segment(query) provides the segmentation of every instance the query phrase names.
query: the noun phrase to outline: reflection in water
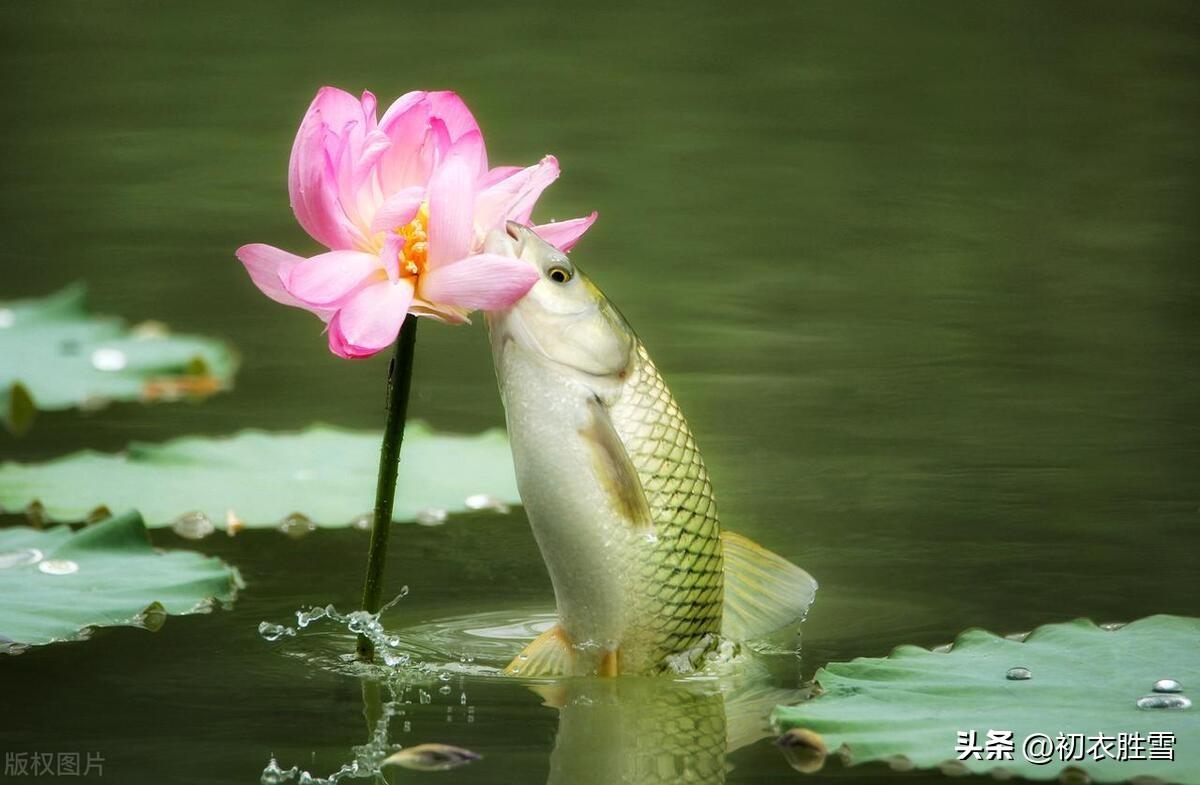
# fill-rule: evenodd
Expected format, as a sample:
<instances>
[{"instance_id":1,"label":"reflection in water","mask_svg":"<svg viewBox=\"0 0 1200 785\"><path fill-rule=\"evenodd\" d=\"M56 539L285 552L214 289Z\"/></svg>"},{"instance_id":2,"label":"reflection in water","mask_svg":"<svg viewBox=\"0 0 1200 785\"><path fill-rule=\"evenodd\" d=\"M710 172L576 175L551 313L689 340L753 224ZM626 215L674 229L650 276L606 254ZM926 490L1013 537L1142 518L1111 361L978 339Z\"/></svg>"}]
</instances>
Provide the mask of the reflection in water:
<instances>
[{"instance_id":1,"label":"reflection in water","mask_svg":"<svg viewBox=\"0 0 1200 785\"><path fill-rule=\"evenodd\" d=\"M360 678L368 741L351 749L347 761L332 773L322 777L298 767L284 768L273 758L262 773L262 785L329 785L353 778L385 783L399 778L386 759L405 747L391 740L392 732L408 732L411 717L432 702L433 692L452 698L456 683L466 722L474 722L474 707L467 702L467 682L523 684L558 712L558 726L549 763L548 785L656 785L660 783L724 783L729 753L771 735L767 717L776 704L796 702L800 692L770 685L795 677L798 661L794 652L755 653L746 648L724 660L710 658L702 669L684 678L651 677L579 678L525 683L500 675L499 667L553 620L548 614L489 613L443 619L397 633L373 631L403 648L402 667L368 666L331 654L347 651L353 641L349 627L360 628L356 614L343 615L335 611L322 614L320 620L347 626L347 634L332 635L305 630L284 645L305 644L304 651L288 651L318 666ZM487 748L475 750L487 758ZM461 762L474 760L469 752Z\"/></svg>"},{"instance_id":2,"label":"reflection in water","mask_svg":"<svg viewBox=\"0 0 1200 785\"><path fill-rule=\"evenodd\" d=\"M559 725L550 762L549 785L655 785L659 783L724 783L727 754L769 734L765 717L777 703L794 697L795 692L763 687L745 687L726 692L721 681L679 681L647 677L622 677L614 679L571 679L535 689L560 710Z\"/></svg>"}]
</instances>

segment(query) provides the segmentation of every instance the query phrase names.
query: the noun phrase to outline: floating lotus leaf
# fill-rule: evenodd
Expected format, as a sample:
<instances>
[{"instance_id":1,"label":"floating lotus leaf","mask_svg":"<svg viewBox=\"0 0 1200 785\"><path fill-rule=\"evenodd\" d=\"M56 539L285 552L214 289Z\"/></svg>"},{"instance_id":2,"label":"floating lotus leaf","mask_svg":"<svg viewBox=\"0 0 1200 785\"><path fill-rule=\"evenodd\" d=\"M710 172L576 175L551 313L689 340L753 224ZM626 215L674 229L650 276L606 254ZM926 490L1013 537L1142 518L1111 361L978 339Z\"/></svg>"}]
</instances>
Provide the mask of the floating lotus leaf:
<instances>
[{"instance_id":1,"label":"floating lotus leaf","mask_svg":"<svg viewBox=\"0 0 1200 785\"><path fill-rule=\"evenodd\" d=\"M771 718L779 729L806 729L816 736L793 731L792 740L810 750L840 750L853 764L885 760L908 765L986 772L998 770L1030 779L1054 779L1069 767L1098 783L1152 777L1169 783L1200 783L1200 708L1138 708L1139 698L1155 695L1162 702L1184 703L1188 695L1200 699L1200 619L1158 614L1115 629L1104 629L1086 620L1042 626L1020 641L977 630L963 632L948 651L934 651L902 645L885 658L862 658L828 665L816 673L820 696L801 705L778 707ZM1013 731L1012 759L987 759L988 731ZM1025 739L1043 733L1051 742L1050 760L1040 764L1024 758ZM1170 678L1182 683L1183 694L1153 693L1156 682ZM972 749L958 735L974 731L981 760L971 753L959 761L961 749ZM1166 760L1167 738L1150 734L1173 734L1172 760ZM1083 737L1077 753L1073 733Z\"/></svg>"},{"instance_id":2,"label":"floating lotus leaf","mask_svg":"<svg viewBox=\"0 0 1200 785\"><path fill-rule=\"evenodd\" d=\"M35 410L58 410L76 407L94 408L110 401L150 401L207 396L230 385L236 364L232 350L219 341L199 337L169 334L162 324L148 323L129 329L120 319L89 315L84 308L85 288L79 283L43 298L0 303L0 417L11 431L21 433L29 427Z\"/></svg>"},{"instance_id":3,"label":"floating lotus leaf","mask_svg":"<svg viewBox=\"0 0 1200 785\"><path fill-rule=\"evenodd\" d=\"M41 464L0 464L0 505L13 511L39 501L40 513L50 520L82 520L98 505L117 510L136 506L151 527L170 525L185 516L221 527L231 522L250 527L272 527L292 516L296 522L335 527L361 522L372 506L382 433L315 426L298 433L271 433L250 429L226 438L186 437L159 444L132 443L125 453L113 455L86 450ZM412 422L406 428L393 518L438 523L451 511L502 506L519 500L507 438L500 429L473 435L436 433L420 422Z\"/></svg>"},{"instance_id":4,"label":"floating lotus leaf","mask_svg":"<svg viewBox=\"0 0 1200 785\"><path fill-rule=\"evenodd\" d=\"M140 514L132 512L74 531L62 525L44 531L25 527L0 529L0 651L18 651L25 646L83 638L91 627L131 625L157 629L166 616L208 611L214 601L232 601L240 582L237 571L216 558L185 551L159 551L151 546Z\"/></svg>"}]
</instances>

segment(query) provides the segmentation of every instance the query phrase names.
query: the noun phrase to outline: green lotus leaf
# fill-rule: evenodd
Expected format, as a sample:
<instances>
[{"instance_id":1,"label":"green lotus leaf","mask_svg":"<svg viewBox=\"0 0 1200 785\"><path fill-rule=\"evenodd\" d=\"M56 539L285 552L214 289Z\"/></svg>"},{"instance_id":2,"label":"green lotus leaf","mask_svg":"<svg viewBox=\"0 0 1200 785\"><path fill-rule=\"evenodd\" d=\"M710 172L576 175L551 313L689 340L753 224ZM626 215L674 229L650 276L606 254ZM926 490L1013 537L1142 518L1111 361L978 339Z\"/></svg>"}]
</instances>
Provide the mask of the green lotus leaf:
<instances>
[{"instance_id":1,"label":"green lotus leaf","mask_svg":"<svg viewBox=\"0 0 1200 785\"><path fill-rule=\"evenodd\" d=\"M211 521L218 529L231 522L250 527L272 527L288 519L334 527L362 523L372 506L382 433L315 426L298 433L272 433L250 429L225 438L185 437L159 444L132 443L125 453L115 455L84 451L39 464L0 463L0 505L13 511L37 502L40 513L50 520L83 520L97 505L117 510L136 506L151 527L170 525L184 516ZM393 519L438 522L449 512L514 503L519 499L507 438L499 428L475 435L436 433L419 421L406 425Z\"/></svg>"},{"instance_id":2,"label":"green lotus leaf","mask_svg":"<svg viewBox=\"0 0 1200 785\"><path fill-rule=\"evenodd\" d=\"M0 303L0 418L12 432L21 433L29 428L34 410L60 410L75 407L95 408L111 401L154 401L207 396L229 386L237 364L232 350L220 341L198 337L169 334L162 324L150 322L128 329L120 319L90 315L85 311L85 286L76 283L48 297Z\"/></svg>"},{"instance_id":3,"label":"green lotus leaf","mask_svg":"<svg viewBox=\"0 0 1200 785\"><path fill-rule=\"evenodd\" d=\"M796 706L781 706L771 715L775 726L810 748L838 750L853 764L884 760L900 765L1016 775L1030 779L1053 779L1069 768L1099 783L1151 777L1174 783L1200 783L1200 708L1139 708L1138 700L1147 696L1164 703L1200 696L1200 619L1157 614L1112 630L1085 620L1043 626L1021 639L1004 638L982 630L965 631L947 651L901 646L885 658L862 658L828 665L817 672L818 697ZM1039 763L1040 738L1029 761L1024 753L1027 738L1044 733L1051 743L1050 761ZM991 731L1013 731L1012 759L1000 752L1004 742L987 743ZM1173 678L1185 688L1182 694L1153 693L1157 681Z\"/></svg>"},{"instance_id":4,"label":"green lotus leaf","mask_svg":"<svg viewBox=\"0 0 1200 785\"><path fill-rule=\"evenodd\" d=\"M73 531L66 525L43 530L21 527L0 529L0 651L17 652L26 646L84 638L92 627L129 625L158 629L166 616L210 611L214 601L232 601L241 582L236 570L216 558L185 551L159 551L151 546L140 514L131 512Z\"/></svg>"}]
</instances>

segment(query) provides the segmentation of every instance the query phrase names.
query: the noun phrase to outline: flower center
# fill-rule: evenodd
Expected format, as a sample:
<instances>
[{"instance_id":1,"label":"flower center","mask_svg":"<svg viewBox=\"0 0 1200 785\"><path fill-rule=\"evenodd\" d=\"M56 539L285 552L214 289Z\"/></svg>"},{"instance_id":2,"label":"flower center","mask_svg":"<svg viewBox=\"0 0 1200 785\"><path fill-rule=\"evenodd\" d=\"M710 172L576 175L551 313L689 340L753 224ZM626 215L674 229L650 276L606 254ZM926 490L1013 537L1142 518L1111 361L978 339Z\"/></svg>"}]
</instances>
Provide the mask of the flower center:
<instances>
[{"instance_id":1,"label":"flower center","mask_svg":"<svg viewBox=\"0 0 1200 785\"><path fill-rule=\"evenodd\" d=\"M396 234L403 238L403 244L398 250L398 260L401 274L416 276L425 270L428 250L428 226L429 214L428 203L424 202L420 207L417 214L410 223L395 230Z\"/></svg>"}]
</instances>

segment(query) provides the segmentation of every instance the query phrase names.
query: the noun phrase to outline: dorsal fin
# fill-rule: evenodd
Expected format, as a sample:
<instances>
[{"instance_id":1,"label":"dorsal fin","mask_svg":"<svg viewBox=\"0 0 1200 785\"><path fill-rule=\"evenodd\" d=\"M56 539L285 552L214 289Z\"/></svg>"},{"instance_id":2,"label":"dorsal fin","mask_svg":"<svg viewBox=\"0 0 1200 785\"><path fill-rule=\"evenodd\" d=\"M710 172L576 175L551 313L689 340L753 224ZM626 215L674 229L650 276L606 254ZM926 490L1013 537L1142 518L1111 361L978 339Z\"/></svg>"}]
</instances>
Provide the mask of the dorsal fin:
<instances>
[{"instance_id":1,"label":"dorsal fin","mask_svg":"<svg viewBox=\"0 0 1200 785\"><path fill-rule=\"evenodd\" d=\"M602 486L607 492L616 510L632 527L650 527L654 523L641 481L624 445L614 427L607 409L599 399L593 398L589 400L589 422L579 432L591 449L593 468Z\"/></svg>"},{"instance_id":2,"label":"dorsal fin","mask_svg":"<svg viewBox=\"0 0 1200 785\"><path fill-rule=\"evenodd\" d=\"M504 675L510 675L534 678L551 678L570 675L573 669L575 653L565 631L560 625L556 624L529 643L519 655L511 661L504 671Z\"/></svg>"},{"instance_id":3,"label":"dorsal fin","mask_svg":"<svg viewBox=\"0 0 1200 785\"><path fill-rule=\"evenodd\" d=\"M722 636L741 641L759 639L803 620L814 598L817 583L807 572L743 536L724 530L721 534L724 557L724 599Z\"/></svg>"}]
</instances>

